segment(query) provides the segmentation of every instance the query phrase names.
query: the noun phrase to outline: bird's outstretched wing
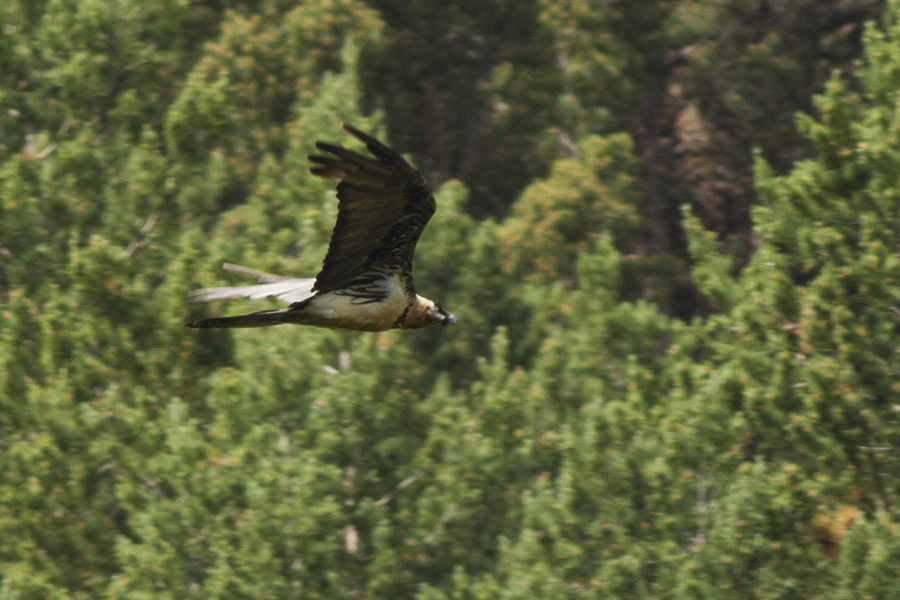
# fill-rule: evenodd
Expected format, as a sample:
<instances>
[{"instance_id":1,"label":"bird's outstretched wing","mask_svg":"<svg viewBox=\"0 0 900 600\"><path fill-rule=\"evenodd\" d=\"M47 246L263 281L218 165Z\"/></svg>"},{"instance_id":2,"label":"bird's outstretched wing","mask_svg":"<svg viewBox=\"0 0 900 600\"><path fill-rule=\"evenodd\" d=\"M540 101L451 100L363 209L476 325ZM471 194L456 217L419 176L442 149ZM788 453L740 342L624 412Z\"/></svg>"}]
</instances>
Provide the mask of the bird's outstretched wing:
<instances>
[{"instance_id":1,"label":"bird's outstretched wing","mask_svg":"<svg viewBox=\"0 0 900 600\"><path fill-rule=\"evenodd\" d=\"M435 200L425 181L403 157L374 138L344 123L344 129L365 143L373 158L332 144L317 142L317 148L333 156L310 155L309 159L316 164L310 172L323 177L338 179L337 194L339 200L337 220L322 268L312 290L323 293L344 288L353 280L371 270L383 269L403 273L411 281L412 257L420 234L435 211Z\"/></svg>"}]
</instances>

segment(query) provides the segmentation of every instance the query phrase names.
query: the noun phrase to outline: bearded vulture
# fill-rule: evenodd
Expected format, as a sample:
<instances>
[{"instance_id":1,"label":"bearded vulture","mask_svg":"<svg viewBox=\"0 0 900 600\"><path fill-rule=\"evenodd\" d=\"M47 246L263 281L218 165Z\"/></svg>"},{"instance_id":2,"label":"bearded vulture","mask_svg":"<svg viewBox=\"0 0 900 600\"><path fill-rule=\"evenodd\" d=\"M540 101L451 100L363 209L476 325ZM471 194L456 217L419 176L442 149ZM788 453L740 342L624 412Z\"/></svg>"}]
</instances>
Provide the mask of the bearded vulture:
<instances>
[{"instance_id":1,"label":"bearded vulture","mask_svg":"<svg viewBox=\"0 0 900 600\"><path fill-rule=\"evenodd\" d=\"M229 317L203 319L186 325L188 329L246 327L260 327L286 323L362 331L382 331L390 329L416 329L438 324L456 324L456 317L434 302L416 294L413 283L412 268L414 250L421 233L435 211L435 199L423 177L399 154L369 135L345 123L342 128L363 142L374 158L326 142L316 141L317 148L331 156L310 155L312 174L337 180L338 214L322 269L314 279L299 279L279 276L229 264L223 265L227 270L257 278L257 285L200 289L190 293L190 300L198 302L241 297L255 299L275 296L289 304L285 308Z\"/></svg>"}]
</instances>

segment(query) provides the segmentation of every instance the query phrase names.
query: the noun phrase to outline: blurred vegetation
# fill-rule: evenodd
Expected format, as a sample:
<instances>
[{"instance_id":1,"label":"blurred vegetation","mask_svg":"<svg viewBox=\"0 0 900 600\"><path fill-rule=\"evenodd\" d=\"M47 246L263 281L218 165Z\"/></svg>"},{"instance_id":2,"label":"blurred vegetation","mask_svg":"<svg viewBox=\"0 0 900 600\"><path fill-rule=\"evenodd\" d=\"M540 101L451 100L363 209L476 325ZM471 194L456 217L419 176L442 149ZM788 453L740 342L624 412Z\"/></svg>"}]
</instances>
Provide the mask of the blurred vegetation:
<instances>
[{"instance_id":1,"label":"blurred vegetation","mask_svg":"<svg viewBox=\"0 0 900 600\"><path fill-rule=\"evenodd\" d=\"M900 598L900 197L900 2L725 0L455 2L371 0L8 0L0 12L0 598L390 598L443 599L740 598ZM188 290L235 281L220 265L227 261L281 274L313 275L323 259L337 209L329 183L309 175L307 156L317 138L345 144L341 120L369 130L407 152L435 186L439 209L416 252L416 286L460 317L458 327L368 334L289 327L236 331L185 331L183 323L205 314L260 309L259 302L188 305Z\"/></svg>"}]
</instances>

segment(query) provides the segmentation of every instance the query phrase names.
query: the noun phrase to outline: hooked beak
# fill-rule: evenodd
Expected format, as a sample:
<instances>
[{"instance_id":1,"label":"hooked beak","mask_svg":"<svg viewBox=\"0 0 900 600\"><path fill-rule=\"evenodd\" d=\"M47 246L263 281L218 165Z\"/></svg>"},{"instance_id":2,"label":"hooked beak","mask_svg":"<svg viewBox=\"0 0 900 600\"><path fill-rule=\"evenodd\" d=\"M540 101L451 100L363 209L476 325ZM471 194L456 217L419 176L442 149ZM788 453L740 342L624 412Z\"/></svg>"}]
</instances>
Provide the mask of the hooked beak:
<instances>
[{"instance_id":1,"label":"hooked beak","mask_svg":"<svg viewBox=\"0 0 900 600\"><path fill-rule=\"evenodd\" d=\"M442 326L451 325L457 325L457 320L456 316L448 312L442 308L440 308L439 313L443 317Z\"/></svg>"}]
</instances>

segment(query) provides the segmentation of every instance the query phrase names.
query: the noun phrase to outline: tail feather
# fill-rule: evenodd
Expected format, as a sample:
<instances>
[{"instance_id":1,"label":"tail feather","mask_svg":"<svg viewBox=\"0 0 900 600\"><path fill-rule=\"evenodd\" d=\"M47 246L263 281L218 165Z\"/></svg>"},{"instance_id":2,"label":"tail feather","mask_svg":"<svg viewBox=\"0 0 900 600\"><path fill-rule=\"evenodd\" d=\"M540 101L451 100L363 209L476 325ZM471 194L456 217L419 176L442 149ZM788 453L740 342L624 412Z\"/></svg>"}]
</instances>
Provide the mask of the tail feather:
<instances>
[{"instance_id":1,"label":"tail feather","mask_svg":"<svg viewBox=\"0 0 900 600\"><path fill-rule=\"evenodd\" d=\"M264 327L289 322L303 324L305 313L301 310L285 308L277 310L265 311L229 317L206 318L184 325L188 329Z\"/></svg>"}]
</instances>

